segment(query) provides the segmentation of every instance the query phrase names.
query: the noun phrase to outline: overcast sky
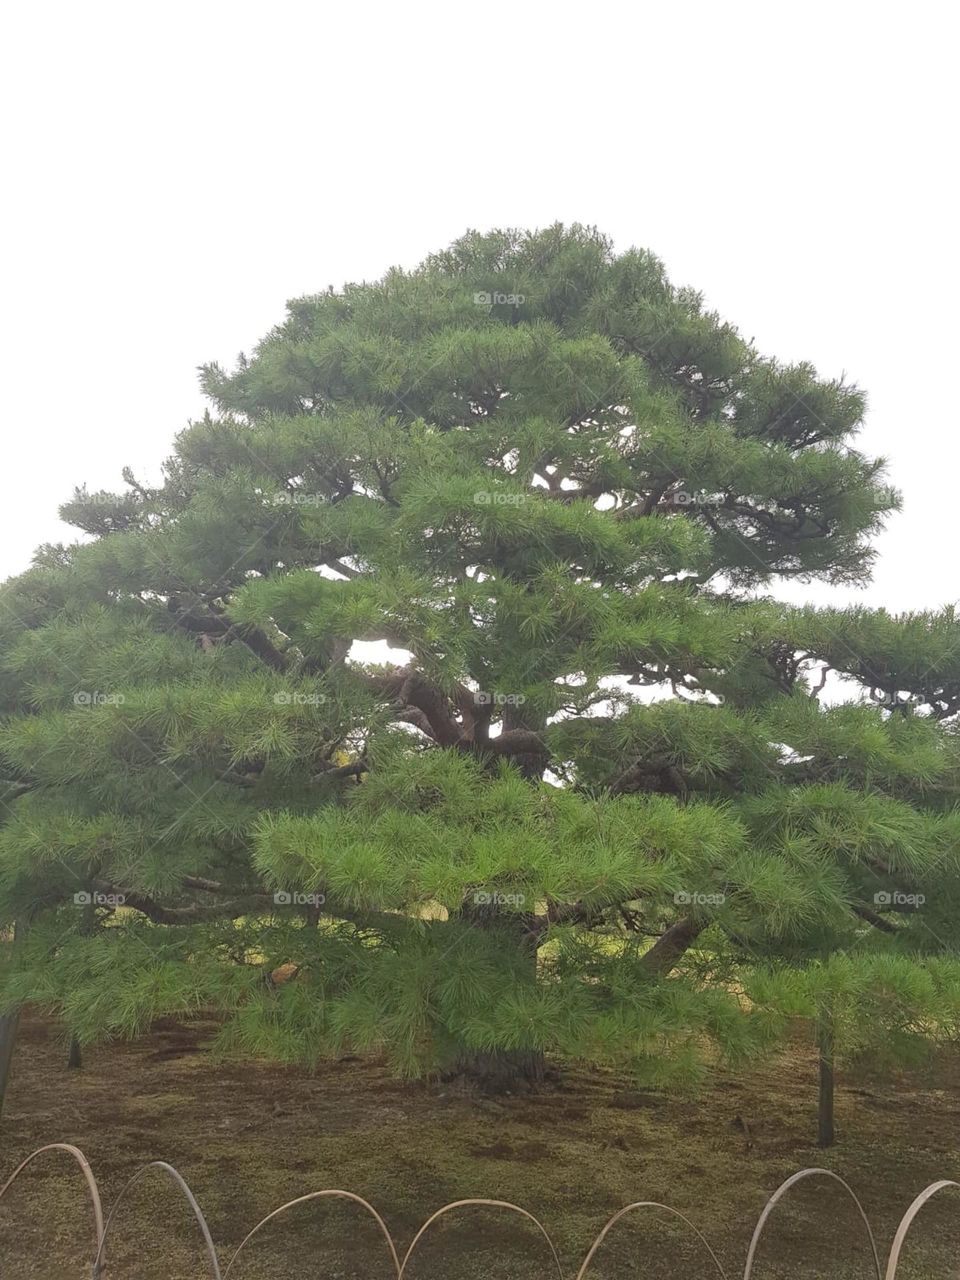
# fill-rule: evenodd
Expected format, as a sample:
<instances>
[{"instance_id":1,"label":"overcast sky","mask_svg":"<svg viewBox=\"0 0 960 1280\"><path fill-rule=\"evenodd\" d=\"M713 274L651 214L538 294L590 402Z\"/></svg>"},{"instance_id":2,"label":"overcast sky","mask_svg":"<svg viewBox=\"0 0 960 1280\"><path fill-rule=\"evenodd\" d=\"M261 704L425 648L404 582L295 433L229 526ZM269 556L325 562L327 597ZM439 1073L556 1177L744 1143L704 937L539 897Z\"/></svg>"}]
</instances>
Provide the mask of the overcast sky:
<instances>
[{"instance_id":1,"label":"overcast sky","mask_svg":"<svg viewBox=\"0 0 960 1280\"><path fill-rule=\"evenodd\" d=\"M647 246L663 257L675 282L694 285L768 355L813 361L824 376L846 375L869 391L870 413L860 447L886 456L906 503L884 537L874 582L863 594L794 585L778 592L796 600L856 598L897 609L934 606L957 599L957 373L956 21L941 4L810 3L544 4L310 4L301 2L109 4L18 4L5 21L1 93L5 101L3 278L4 430L0 578L25 568L37 543L74 538L55 513L76 484L119 489L122 465L155 482L176 432L203 409L195 368L211 358L230 363L281 318L286 298L416 263L471 227L542 226L558 220L596 223L620 248Z\"/></svg>"}]
</instances>

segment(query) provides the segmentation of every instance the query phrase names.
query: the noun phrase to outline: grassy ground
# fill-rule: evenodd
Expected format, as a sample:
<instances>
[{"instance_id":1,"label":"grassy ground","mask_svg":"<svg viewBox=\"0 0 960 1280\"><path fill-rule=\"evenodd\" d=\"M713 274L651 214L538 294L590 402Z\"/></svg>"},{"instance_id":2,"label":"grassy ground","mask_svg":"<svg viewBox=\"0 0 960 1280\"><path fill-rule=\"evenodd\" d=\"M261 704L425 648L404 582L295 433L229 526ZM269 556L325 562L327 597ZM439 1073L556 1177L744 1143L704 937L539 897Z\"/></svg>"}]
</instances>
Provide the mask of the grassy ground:
<instances>
[{"instance_id":1,"label":"grassy ground","mask_svg":"<svg viewBox=\"0 0 960 1280\"><path fill-rule=\"evenodd\" d=\"M213 1065L200 1051L208 1026L165 1023L143 1042L89 1051L83 1072L66 1072L64 1046L53 1029L31 1019L24 1028L0 1136L0 1183L32 1149L49 1141L72 1141L86 1152L100 1183L106 1209L140 1163L161 1157L179 1168L201 1202L224 1264L249 1228L284 1200L328 1186L351 1190L371 1199L404 1249L428 1214L456 1198L478 1196L516 1201L542 1219L557 1245L566 1277L573 1276L593 1238L614 1211L636 1199L663 1200L689 1215L711 1242L730 1277L741 1275L750 1234L767 1197L787 1175L807 1165L825 1165L851 1182L873 1222L883 1258L899 1217L915 1193L938 1177L960 1178L960 1057L941 1060L919 1080L842 1080L836 1101L840 1144L826 1155L814 1147L815 1063L801 1045L769 1068L743 1080L721 1075L695 1101L637 1090L613 1073L574 1071L540 1095L482 1101L445 1088L398 1084L377 1064L350 1060L325 1066L312 1075L268 1065ZM71 1280L89 1276L92 1232L81 1176L63 1155L36 1161L0 1204L1 1280ZM352 1206L325 1199L299 1207L264 1230L231 1272L231 1280L288 1280L325 1275L333 1280L389 1280L391 1264L373 1223ZM858 1280L871 1275L868 1247L854 1211L826 1181L806 1185L774 1212L755 1273L756 1280ZM549 1254L528 1223L491 1209L452 1213L429 1235L408 1269L409 1280L535 1280L551 1275ZM117 1218L108 1280L187 1280L208 1275L185 1201L155 1172L136 1185ZM704 1251L661 1214L636 1214L617 1225L590 1268L593 1277L697 1278L715 1274ZM956 1275L960 1248L960 1192L948 1191L925 1208L905 1252L901 1280L945 1280Z\"/></svg>"}]
</instances>

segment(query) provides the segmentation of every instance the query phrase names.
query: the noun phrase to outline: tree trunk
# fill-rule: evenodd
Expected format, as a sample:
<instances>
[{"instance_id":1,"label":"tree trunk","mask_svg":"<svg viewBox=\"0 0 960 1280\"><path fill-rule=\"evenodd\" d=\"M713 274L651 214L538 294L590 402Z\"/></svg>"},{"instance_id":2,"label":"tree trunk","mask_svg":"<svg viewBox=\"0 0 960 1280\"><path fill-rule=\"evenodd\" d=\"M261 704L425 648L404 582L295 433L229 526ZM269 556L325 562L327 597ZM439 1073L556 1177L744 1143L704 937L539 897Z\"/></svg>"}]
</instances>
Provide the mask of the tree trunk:
<instances>
[{"instance_id":1,"label":"tree trunk","mask_svg":"<svg viewBox=\"0 0 960 1280\"><path fill-rule=\"evenodd\" d=\"M466 1051L459 1058L453 1075L465 1079L481 1092L495 1094L510 1092L518 1088L534 1089L543 1084L546 1077L546 1061L543 1054L536 1050L494 1050L490 1051Z\"/></svg>"},{"instance_id":2,"label":"tree trunk","mask_svg":"<svg viewBox=\"0 0 960 1280\"><path fill-rule=\"evenodd\" d=\"M92 882L89 887L89 900L83 907L79 932L82 937L92 936L95 932L97 927L97 911L94 899L94 887ZM82 1051L80 1042L75 1034L71 1034L70 1039L67 1062L67 1069L82 1069ZM95 872L99 874L99 863Z\"/></svg>"},{"instance_id":3,"label":"tree trunk","mask_svg":"<svg viewBox=\"0 0 960 1280\"><path fill-rule=\"evenodd\" d=\"M0 1116L2 1112L12 1067L12 1062L19 1022L19 1009L9 1014L0 1014ZM25 927L22 921L14 925L13 940L9 945L15 951L22 945L25 934Z\"/></svg>"},{"instance_id":4,"label":"tree trunk","mask_svg":"<svg viewBox=\"0 0 960 1280\"><path fill-rule=\"evenodd\" d=\"M818 1146L824 1148L832 1146L835 1140L834 1121L834 1041L831 1015L825 1011L820 1014L818 1021L819 1081L818 1114Z\"/></svg>"},{"instance_id":5,"label":"tree trunk","mask_svg":"<svg viewBox=\"0 0 960 1280\"><path fill-rule=\"evenodd\" d=\"M534 1089L543 1083L548 1072L543 1052L534 1048L478 1050L463 1046L449 1075L464 1080L482 1092L491 1094L509 1092L515 1089ZM481 892L462 903L460 915L464 922L481 931L499 931L505 948L515 948L519 960L518 979L535 986L537 982L538 938L530 929L530 918L512 911L505 911L493 901L484 901L497 894Z\"/></svg>"},{"instance_id":6,"label":"tree trunk","mask_svg":"<svg viewBox=\"0 0 960 1280\"><path fill-rule=\"evenodd\" d=\"M11 1014L0 1015L0 1117L2 1112L12 1065L12 1061L19 1020L19 1011Z\"/></svg>"}]
</instances>

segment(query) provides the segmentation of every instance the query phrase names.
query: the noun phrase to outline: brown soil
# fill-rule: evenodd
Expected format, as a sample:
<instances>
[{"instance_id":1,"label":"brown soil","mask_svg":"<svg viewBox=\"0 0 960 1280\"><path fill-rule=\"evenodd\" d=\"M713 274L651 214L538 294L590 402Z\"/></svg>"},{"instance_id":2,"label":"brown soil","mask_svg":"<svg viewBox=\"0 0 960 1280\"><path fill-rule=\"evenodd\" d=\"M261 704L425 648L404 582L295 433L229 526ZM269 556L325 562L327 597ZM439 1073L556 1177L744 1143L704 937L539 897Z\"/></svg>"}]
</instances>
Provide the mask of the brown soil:
<instances>
[{"instance_id":1,"label":"brown soil","mask_svg":"<svg viewBox=\"0 0 960 1280\"><path fill-rule=\"evenodd\" d=\"M899 1217L917 1192L937 1178L960 1178L960 1054L940 1059L920 1077L881 1082L847 1076L838 1082L838 1145L828 1154L815 1149L815 1061L802 1044L769 1067L741 1078L720 1074L694 1100L640 1090L614 1073L573 1069L540 1093L483 1101L447 1087L399 1083L380 1065L354 1059L324 1065L313 1074L267 1064L215 1063L201 1051L212 1024L159 1023L146 1040L87 1050L82 1071L66 1070L66 1045L55 1028L28 1018L17 1049L13 1081L0 1132L0 1184L29 1152L46 1142L68 1141L82 1148L97 1175L106 1212L128 1178L148 1159L164 1159L178 1168L204 1208L223 1268L247 1231L282 1202L324 1187L344 1188L369 1199L385 1219L402 1253L428 1215L452 1200L473 1196L515 1201L541 1219L557 1246L565 1278L574 1276L591 1242L613 1212L636 1200L664 1201L687 1214L711 1242L730 1278L741 1275L750 1234L769 1194L790 1174L809 1165L825 1166L850 1181L872 1221L883 1261ZM0 1278L7 1280L78 1280L91 1274L93 1225L80 1173L62 1152L36 1160L0 1203ZM355 1205L326 1198L302 1205L268 1225L239 1259L230 1280L390 1280L391 1263L375 1223ZM832 1182L814 1180L802 1186L773 1213L754 1274L756 1280L858 1280L872 1275L869 1250L855 1210ZM502 1210L456 1210L433 1227L405 1273L412 1280L536 1280L557 1274L534 1226ZM211 1276L188 1205L160 1172L154 1170L134 1187L118 1213L105 1280L192 1280ZM665 1214L640 1210L615 1226L587 1273L599 1280L698 1278L717 1274L692 1234ZM960 1191L947 1191L926 1206L906 1247L898 1280L944 1280L955 1275L960 1246Z\"/></svg>"}]
</instances>

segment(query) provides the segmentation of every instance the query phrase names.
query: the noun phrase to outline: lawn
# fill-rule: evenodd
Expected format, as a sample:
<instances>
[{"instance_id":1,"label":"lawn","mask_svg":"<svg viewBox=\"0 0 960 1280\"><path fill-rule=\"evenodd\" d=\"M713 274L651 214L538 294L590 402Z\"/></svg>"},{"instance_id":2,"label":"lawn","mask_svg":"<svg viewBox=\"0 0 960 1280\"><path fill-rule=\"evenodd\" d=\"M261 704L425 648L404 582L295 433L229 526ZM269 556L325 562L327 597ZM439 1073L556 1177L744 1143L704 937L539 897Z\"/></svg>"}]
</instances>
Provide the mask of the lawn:
<instances>
[{"instance_id":1,"label":"lawn","mask_svg":"<svg viewBox=\"0 0 960 1280\"><path fill-rule=\"evenodd\" d=\"M881 1082L849 1075L840 1080L837 1100L838 1146L825 1154L815 1148L815 1060L801 1041L774 1063L744 1077L719 1073L695 1099L641 1090L614 1073L572 1068L542 1093L481 1100L452 1088L398 1082L378 1063L350 1059L323 1065L313 1074L267 1064L213 1063L201 1050L213 1024L163 1022L144 1041L89 1050L83 1071L67 1072L64 1047L56 1029L33 1017L25 1025L0 1136L0 1183L33 1148L51 1141L71 1141L85 1152L99 1181L106 1211L127 1179L148 1159L164 1158L181 1170L207 1216L224 1265L247 1231L281 1202L326 1186L351 1190L369 1199L386 1220L402 1252L428 1215L449 1201L472 1196L512 1200L541 1218L556 1244L565 1276L574 1276L593 1238L616 1210L637 1199L665 1201L689 1216L709 1239L730 1277L740 1276L753 1226L769 1194L794 1170L822 1164L847 1178L865 1205L884 1258L897 1222L916 1192L939 1177L960 1178L960 1054L942 1057L918 1077ZM36 1161L0 1204L0 1276L5 1280L79 1280L90 1275L92 1228L81 1175L64 1155ZM230 1280L370 1280L391 1275L389 1257L373 1222L350 1204L325 1199L300 1206L268 1226L239 1259ZM850 1280L871 1275L868 1247L853 1208L825 1181L806 1184L774 1211L754 1274L757 1280ZM410 1280L532 1280L556 1274L542 1239L521 1218L488 1209L469 1209L441 1221L409 1265ZM185 1201L155 1172L137 1184L119 1215L110 1250L109 1280L187 1280L209 1276ZM590 1266L593 1277L657 1279L714 1275L702 1247L663 1214L637 1214L618 1223ZM956 1275L960 1246L960 1192L948 1191L925 1208L905 1248L901 1280L943 1280Z\"/></svg>"}]
</instances>

